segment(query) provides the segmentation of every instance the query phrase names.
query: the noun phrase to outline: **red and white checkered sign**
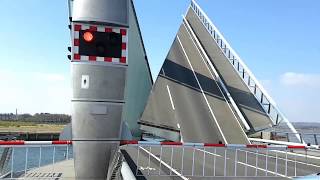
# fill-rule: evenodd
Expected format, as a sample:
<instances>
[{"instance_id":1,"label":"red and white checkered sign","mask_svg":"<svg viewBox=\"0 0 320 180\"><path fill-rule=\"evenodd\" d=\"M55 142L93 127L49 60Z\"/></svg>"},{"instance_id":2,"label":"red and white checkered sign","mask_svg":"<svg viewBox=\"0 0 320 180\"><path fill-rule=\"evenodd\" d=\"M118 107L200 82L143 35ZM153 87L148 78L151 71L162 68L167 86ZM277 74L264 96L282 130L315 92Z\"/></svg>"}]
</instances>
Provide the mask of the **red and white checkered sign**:
<instances>
[{"instance_id":1,"label":"red and white checkered sign","mask_svg":"<svg viewBox=\"0 0 320 180\"><path fill-rule=\"evenodd\" d=\"M73 61L77 62L78 61L94 61L107 62L119 64L127 64L127 29L125 28L121 28L105 26L97 25L91 25L75 23L73 26L74 33L73 36ZM101 32L111 32L120 33L122 36L122 44L121 48L122 50L121 54L121 58L108 57L90 56L80 55L79 52L79 46L80 42L79 38L80 34L80 30L87 30Z\"/></svg>"}]
</instances>

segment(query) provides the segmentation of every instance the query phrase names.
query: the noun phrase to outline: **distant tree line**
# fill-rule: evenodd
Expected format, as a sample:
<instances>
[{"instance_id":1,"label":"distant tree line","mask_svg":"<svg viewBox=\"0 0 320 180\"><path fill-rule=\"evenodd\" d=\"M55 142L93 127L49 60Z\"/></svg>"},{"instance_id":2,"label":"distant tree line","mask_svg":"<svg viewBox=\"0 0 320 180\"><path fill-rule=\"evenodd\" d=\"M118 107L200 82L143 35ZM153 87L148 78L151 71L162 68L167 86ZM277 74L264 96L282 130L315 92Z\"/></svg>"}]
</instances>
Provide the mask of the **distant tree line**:
<instances>
[{"instance_id":1,"label":"distant tree line","mask_svg":"<svg viewBox=\"0 0 320 180\"><path fill-rule=\"evenodd\" d=\"M71 116L66 114L59 114L41 113L37 113L33 115L29 114L20 114L16 116L15 114L10 114L6 113L8 114L0 114L0 120L2 120L13 121L13 120L30 122L41 123L52 123L63 124L70 123L71 121Z\"/></svg>"}]
</instances>

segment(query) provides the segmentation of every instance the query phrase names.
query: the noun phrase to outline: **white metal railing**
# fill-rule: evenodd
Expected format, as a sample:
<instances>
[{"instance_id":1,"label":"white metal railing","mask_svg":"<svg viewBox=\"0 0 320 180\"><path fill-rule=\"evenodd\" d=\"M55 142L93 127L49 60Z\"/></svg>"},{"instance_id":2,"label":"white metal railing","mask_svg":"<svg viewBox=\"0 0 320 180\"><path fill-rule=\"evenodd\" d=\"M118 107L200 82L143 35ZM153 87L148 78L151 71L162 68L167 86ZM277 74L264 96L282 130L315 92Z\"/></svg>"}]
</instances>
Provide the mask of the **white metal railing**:
<instances>
[{"instance_id":1,"label":"white metal railing","mask_svg":"<svg viewBox=\"0 0 320 180\"><path fill-rule=\"evenodd\" d=\"M305 146L309 148L309 149L316 150L320 150L320 146L320 145L317 145L309 143L305 144L305 143L287 142L287 141L269 140L265 139L253 138L249 138L249 140L253 143L271 144L274 145L285 145L290 146L288 145L297 146ZM320 151L319 152L319 158L320 156Z\"/></svg>"},{"instance_id":2,"label":"white metal railing","mask_svg":"<svg viewBox=\"0 0 320 180\"><path fill-rule=\"evenodd\" d=\"M319 143L320 137L320 133L304 132L293 133L293 132L282 131L276 130L278 131L264 131L260 133L270 133L270 139L273 140L291 142L301 143L303 144L320 145L320 141ZM294 137L298 134L304 141L305 142L301 141L300 142L294 141L295 139Z\"/></svg>"},{"instance_id":3,"label":"white metal railing","mask_svg":"<svg viewBox=\"0 0 320 180\"><path fill-rule=\"evenodd\" d=\"M185 180L189 177L288 177L288 178L308 175L318 173L317 170L320 170L320 163L317 158L315 161L308 155L309 147L305 145L271 145L251 144L247 145L241 144L221 144L199 143L166 142L130 141L120 141L121 149L131 153L130 156L135 165L135 170L131 162L125 159L134 176L170 176L172 177L177 176ZM72 158L72 150L71 141L9 141L7 142L0 142L0 148L12 148L12 156L9 170L7 175L2 179L50 179L67 178L55 170L57 163ZM127 172L130 169L126 168Z\"/></svg>"},{"instance_id":4,"label":"white metal railing","mask_svg":"<svg viewBox=\"0 0 320 180\"><path fill-rule=\"evenodd\" d=\"M62 174L55 172L54 167L58 162L71 159L73 158L73 153L72 148L71 141L0 141L0 149L4 149L6 148L11 150L11 156L5 173L4 171L2 179L20 179L18 178L27 179L46 179L59 178ZM46 171L36 171L43 167L47 166L50 168L46 168Z\"/></svg>"},{"instance_id":5,"label":"white metal railing","mask_svg":"<svg viewBox=\"0 0 320 180\"><path fill-rule=\"evenodd\" d=\"M226 145L222 144L190 143L162 142L133 142L126 142L121 148L132 153L131 156L134 161L136 166L133 172L136 176L176 176L186 180L190 177L282 177L286 178L299 177L317 173L316 168L320 171L319 164L314 164L307 159L303 154L307 154L308 148L300 145L294 146L280 146L274 145L270 146L264 145L248 145L230 144ZM302 153L296 155L291 151L300 152Z\"/></svg>"},{"instance_id":6,"label":"white metal railing","mask_svg":"<svg viewBox=\"0 0 320 180\"><path fill-rule=\"evenodd\" d=\"M294 133L298 133L293 126L284 115L278 108L273 100L262 86L258 81L253 74L245 64L238 54L235 52L220 32L200 7L194 0L192 0L190 7L195 13L198 17L204 26L221 49L221 50L227 58L243 81L254 95L265 111L268 114L274 125L277 125L284 121ZM299 134L295 135L299 141L301 140Z\"/></svg>"}]
</instances>

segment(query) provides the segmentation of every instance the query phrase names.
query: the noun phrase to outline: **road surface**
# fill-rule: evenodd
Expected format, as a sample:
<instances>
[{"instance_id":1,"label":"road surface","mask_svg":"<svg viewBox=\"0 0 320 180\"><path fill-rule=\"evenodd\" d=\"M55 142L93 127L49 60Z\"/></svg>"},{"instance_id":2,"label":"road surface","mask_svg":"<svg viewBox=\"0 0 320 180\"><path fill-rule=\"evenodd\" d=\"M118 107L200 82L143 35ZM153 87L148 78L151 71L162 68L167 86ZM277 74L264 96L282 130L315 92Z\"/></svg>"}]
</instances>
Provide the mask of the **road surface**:
<instances>
[{"instance_id":1,"label":"road surface","mask_svg":"<svg viewBox=\"0 0 320 180\"><path fill-rule=\"evenodd\" d=\"M135 146L122 146L121 150L126 160L136 176L140 179L206 179L204 178L213 179L255 179L259 177L258 179L281 179L292 179L293 176L303 176L317 173L320 169L319 165L306 164L303 160L299 160L295 161L293 157L288 156L288 161L278 153L277 158L274 152L269 151L267 157L265 150L261 149L257 152L254 150L247 150L249 149L240 150L220 148L200 148L186 147L182 149L181 147L161 147L163 148L152 146L154 147L147 146L141 147Z\"/></svg>"},{"instance_id":2,"label":"road surface","mask_svg":"<svg viewBox=\"0 0 320 180\"><path fill-rule=\"evenodd\" d=\"M270 119L266 113L263 108L239 75L221 49L203 25L202 23L192 9L190 8L187 13L186 18L200 42L205 50L211 61L223 80L229 91L231 95L251 127L256 130L270 127L272 123Z\"/></svg>"},{"instance_id":3,"label":"road surface","mask_svg":"<svg viewBox=\"0 0 320 180\"><path fill-rule=\"evenodd\" d=\"M156 124L163 127L168 126L176 130L180 130L181 137L182 141L189 142L202 142L217 143L220 141L226 144L230 143L245 144L250 143L246 135L240 124L237 116L226 98L224 93L219 85L216 81L205 59L192 39L184 24L182 24L169 52L154 86L150 96L149 101L143 114L141 120L145 122Z\"/></svg>"}]
</instances>

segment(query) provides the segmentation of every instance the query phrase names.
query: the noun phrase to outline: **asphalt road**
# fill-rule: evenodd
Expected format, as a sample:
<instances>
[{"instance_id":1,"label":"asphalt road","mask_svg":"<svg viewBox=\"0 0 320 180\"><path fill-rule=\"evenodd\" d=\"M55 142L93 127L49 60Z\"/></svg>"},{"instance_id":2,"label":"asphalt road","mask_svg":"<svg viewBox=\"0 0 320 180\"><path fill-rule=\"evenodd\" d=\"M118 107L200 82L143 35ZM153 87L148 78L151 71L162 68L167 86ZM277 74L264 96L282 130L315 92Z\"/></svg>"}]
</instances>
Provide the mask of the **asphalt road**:
<instances>
[{"instance_id":1,"label":"asphalt road","mask_svg":"<svg viewBox=\"0 0 320 180\"><path fill-rule=\"evenodd\" d=\"M180 130L182 141L187 142L202 142L217 143L220 141L226 144L230 143L245 144L250 143L237 118L237 117L211 72L206 60L198 49L184 25L182 24L169 52L154 86L145 111L142 116L143 121L157 124L161 126L165 125Z\"/></svg>"},{"instance_id":2,"label":"asphalt road","mask_svg":"<svg viewBox=\"0 0 320 180\"><path fill-rule=\"evenodd\" d=\"M262 128L266 128L270 127L271 123L270 119L266 113L263 108L239 75L222 51L215 41L208 32L192 9L187 12L186 18L200 42L205 50L211 61L223 80L229 91L231 95L251 127L257 130Z\"/></svg>"},{"instance_id":3,"label":"asphalt road","mask_svg":"<svg viewBox=\"0 0 320 180\"><path fill-rule=\"evenodd\" d=\"M245 149L246 150L240 150L220 148L200 148L186 147L182 149L181 147L153 147L147 146L141 147L125 146L121 148L129 165L138 179L220 179L256 179L258 176L258 179L291 179L295 176L304 176L316 173L320 171L320 166L307 164L302 161L295 161L294 157L289 157L287 162L284 157L279 156L279 154L277 159L274 152L268 152L268 156L266 156L267 152L265 150L259 149L258 151Z\"/></svg>"}]
</instances>

